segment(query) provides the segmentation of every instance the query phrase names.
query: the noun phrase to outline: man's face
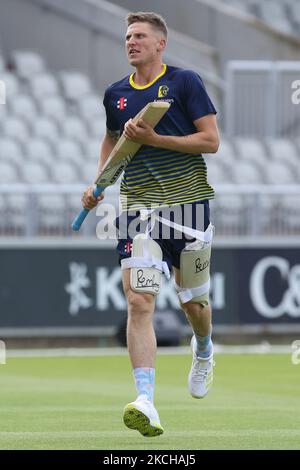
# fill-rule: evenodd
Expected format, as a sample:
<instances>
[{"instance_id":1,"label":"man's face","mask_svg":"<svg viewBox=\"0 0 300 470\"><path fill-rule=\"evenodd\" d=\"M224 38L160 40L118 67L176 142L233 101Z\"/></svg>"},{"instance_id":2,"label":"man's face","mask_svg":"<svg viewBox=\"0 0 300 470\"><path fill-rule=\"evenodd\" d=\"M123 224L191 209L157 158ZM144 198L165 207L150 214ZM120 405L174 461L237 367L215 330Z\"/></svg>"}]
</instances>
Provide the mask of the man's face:
<instances>
[{"instance_id":1,"label":"man's face","mask_svg":"<svg viewBox=\"0 0 300 470\"><path fill-rule=\"evenodd\" d=\"M136 22L129 26L126 33L125 48L130 65L135 66L147 64L157 60L165 46L166 42L162 34L158 32L148 23Z\"/></svg>"}]
</instances>

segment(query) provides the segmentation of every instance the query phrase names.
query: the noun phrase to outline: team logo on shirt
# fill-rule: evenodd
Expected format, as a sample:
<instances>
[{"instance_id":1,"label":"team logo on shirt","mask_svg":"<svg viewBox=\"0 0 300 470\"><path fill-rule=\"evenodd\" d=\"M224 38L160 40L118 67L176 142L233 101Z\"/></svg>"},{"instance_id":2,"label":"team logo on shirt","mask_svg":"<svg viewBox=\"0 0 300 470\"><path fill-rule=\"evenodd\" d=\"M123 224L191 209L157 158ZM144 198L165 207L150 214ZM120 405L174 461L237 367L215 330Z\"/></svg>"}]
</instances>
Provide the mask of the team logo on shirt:
<instances>
[{"instance_id":1,"label":"team logo on shirt","mask_svg":"<svg viewBox=\"0 0 300 470\"><path fill-rule=\"evenodd\" d=\"M128 241L126 241L125 246L125 253L127 254L131 254L132 250L132 242Z\"/></svg>"},{"instance_id":2,"label":"team logo on shirt","mask_svg":"<svg viewBox=\"0 0 300 470\"><path fill-rule=\"evenodd\" d=\"M122 97L118 100L117 104L117 108L120 110L124 110L126 108L127 104L127 98L123 97Z\"/></svg>"},{"instance_id":3,"label":"team logo on shirt","mask_svg":"<svg viewBox=\"0 0 300 470\"><path fill-rule=\"evenodd\" d=\"M163 97L167 96L167 95L169 91L169 90L168 86L164 85L160 86L159 85L158 93L158 97L162 98Z\"/></svg>"}]
</instances>

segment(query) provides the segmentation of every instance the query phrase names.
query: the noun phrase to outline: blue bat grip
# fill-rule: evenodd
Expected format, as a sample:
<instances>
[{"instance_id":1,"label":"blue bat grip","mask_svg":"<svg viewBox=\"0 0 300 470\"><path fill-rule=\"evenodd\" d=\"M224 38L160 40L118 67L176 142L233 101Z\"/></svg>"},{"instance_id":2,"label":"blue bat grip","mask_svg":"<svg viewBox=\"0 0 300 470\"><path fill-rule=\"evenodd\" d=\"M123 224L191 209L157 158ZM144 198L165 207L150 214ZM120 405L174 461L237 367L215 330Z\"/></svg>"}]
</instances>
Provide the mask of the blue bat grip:
<instances>
[{"instance_id":1,"label":"blue bat grip","mask_svg":"<svg viewBox=\"0 0 300 470\"><path fill-rule=\"evenodd\" d=\"M79 231L80 228L86 217L90 211L91 210L87 209L83 208L75 218L71 226L72 230L75 231ZM105 189L100 186L96 186L96 187L93 192L93 195L96 199L104 190Z\"/></svg>"}]
</instances>

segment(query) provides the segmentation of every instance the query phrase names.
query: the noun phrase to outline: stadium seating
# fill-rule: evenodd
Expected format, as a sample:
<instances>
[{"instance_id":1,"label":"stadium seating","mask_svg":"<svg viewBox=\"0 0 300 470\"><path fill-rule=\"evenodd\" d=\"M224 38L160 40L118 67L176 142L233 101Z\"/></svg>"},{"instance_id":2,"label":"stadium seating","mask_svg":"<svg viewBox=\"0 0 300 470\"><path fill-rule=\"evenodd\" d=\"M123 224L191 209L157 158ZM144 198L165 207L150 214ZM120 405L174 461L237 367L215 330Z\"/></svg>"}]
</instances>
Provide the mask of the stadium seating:
<instances>
[{"instance_id":1,"label":"stadium seating","mask_svg":"<svg viewBox=\"0 0 300 470\"><path fill-rule=\"evenodd\" d=\"M240 196L238 197L233 194L231 195L222 195L222 197L218 198L211 202L210 206L211 208L211 218L217 225L219 233L222 233L222 235L235 235L242 234L243 230L245 226L245 205L243 200Z\"/></svg>"},{"instance_id":2,"label":"stadium seating","mask_svg":"<svg viewBox=\"0 0 300 470\"><path fill-rule=\"evenodd\" d=\"M55 77L49 73L45 72L34 76L30 78L29 84L32 95L37 99L40 99L44 97L51 96L55 96L59 94L59 86L57 81Z\"/></svg>"},{"instance_id":3,"label":"stadium seating","mask_svg":"<svg viewBox=\"0 0 300 470\"><path fill-rule=\"evenodd\" d=\"M2 124L4 121L7 115L7 106L5 105L0 105L0 129L1 131Z\"/></svg>"},{"instance_id":4,"label":"stadium seating","mask_svg":"<svg viewBox=\"0 0 300 470\"><path fill-rule=\"evenodd\" d=\"M272 161L283 162L289 165L290 169L296 172L296 174L299 169L299 154L296 147L295 143L291 140L279 138L275 139L276 138L268 138L265 142L272 160Z\"/></svg>"},{"instance_id":5,"label":"stadium seating","mask_svg":"<svg viewBox=\"0 0 300 470\"><path fill-rule=\"evenodd\" d=\"M41 113L44 117L48 117L56 121L57 125L61 125L65 118L67 114L65 101L63 99L60 95L55 96L42 96L39 101L39 105Z\"/></svg>"},{"instance_id":6,"label":"stadium seating","mask_svg":"<svg viewBox=\"0 0 300 470\"><path fill-rule=\"evenodd\" d=\"M106 122L104 117L100 117L100 118L92 120L88 123L88 126L89 132L92 137L92 138L96 138L100 140L98 141L102 140L106 127Z\"/></svg>"},{"instance_id":7,"label":"stadium seating","mask_svg":"<svg viewBox=\"0 0 300 470\"><path fill-rule=\"evenodd\" d=\"M240 159L250 162L254 163L256 166L261 167L265 165L268 159L266 150L263 143L261 141L254 138L234 138L234 144L236 148L236 153Z\"/></svg>"},{"instance_id":8,"label":"stadium seating","mask_svg":"<svg viewBox=\"0 0 300 470\"><path fill-rule=\"evenodd\" d=\"M55 152L59 161L64 162L73 162L78 165L82 164L83 166L84 162L83 153L80 145L76 141L69 139L63 139L59 140L56 145Z\"/></svg>"},{"instance_id":9,"label":"stadium seating","mask_svg":"<svg viewBox=\"0 0 300 470\"><path fill-rule=\"evenodd\" d=\"M59 230L64 224L65 208L65 198L60 195L50 194L52 195L41 195L38 200L39 224L39 234L56 234Z\"/></svg>"},{"instance_id":10,"label":"stadium seating","mask_svg":"<svg viewBox=\"0 0 300 470\"><path fill-rule=\"evenodd\" d=\"M223 161L216 156L211 156L206 158L206 162L209 182L213 185L218 184L224 184L232 182L231 174L227 172L226 167L227 166L223 165Z\"/></svg>"},{"instance_id":11,"label":"stadium seating","mask_svg":"<svg viewBox=\"0 0 300 470\"><path fill-rule=\"evenodd\" d=\"M29 139L31 140L27 143L26 150L26 154L29 159L29 160L34 161L40 162L50 166L53 164L54 159L53 152L50 146L45 140L41 139Z\"/></svg>"},{"instance_id":12,"label":"stadium seating","mask_svg":"<svg viewBox=\"0 0 300 470\"><path fill-rule=\"evenodd\" d=\"M90 159L90 161L98 161L98 160L100 153L100 139L98 138L90 138L85 148L85 153L88 159Z\"/></svg>"},{"instance_id":13,"label":"stadium seating","mask_svg":"<svg viewBox=\"0 0 300 470\"><path fill-rule=\"evenodd\" d=\"M51 171L52 175L52 180L56 183L66 184L78 182L79 178L78 172L74 163L75 162L58 162L60 163L55 163L52 167Z\"/></svg>"},{"instance_id":14,"label":"stadium seating","mask_svg":"<svg viewBox=\"0 0 300 470\"><path fill-rule=\"evenodd\" d=\"M18 174L16 168L12 163L6 162L1 162L0 160L0 184L13 183L17 183L19 179Z\"/></svg>"},{"instance_id":15,"label":"stadium seating","mask_svg":"<svg viewBox=\"0 0 300 470\"><path fill-rule=\"evenodd\" d=\"M63 91L64 96L69 100L79 101L83 97L91 93L92 89L91 84L89 78L85 75L81 73L75 72L70 72L64 71L60 73L60 80L62 85Z\"/></svg>"},{"instance_id":16,"label":"stadium seating","mask_svg":"<svg viewBox=\"0 0 300 470\"><path fill-rule=\"evenodd\" d=\"M295 181L295 176L288 166L287 168L287 166L283 163L277 162L272 162L272 163L268 168L268 170L265 175L267 183L272 184L284 184L289 185L287 184L297 183L296 179Z\"/></svg>"},{"instance_id":17,"label":"stadium seating","mask_svg":"<svg viewBox=\"0 0 300 470\"><path fill-rule=\"evenodd\" d=\"M104 112L102 103L98 95L91 94L82 97L78 104L78 109L81 117L88 122L89 122L94 119L98 119L100 115L104 117Z\"/></svg>"},{"instance_id":18,"label":"stadium seating","mask_svg":"<svg viewBox=\"0 0 300 470\"><path fill-rule=\"evenodd\" d=\"M237 157L235 148L234 147L232 143L223 136L222 137L220 141L220 145L218 151L218 161L221 161L223 165L225 165L229 170L233 165L233 164Z\"/></svg>"},{"instance_id":19,"label":"stadium seating","mask_svg":"<svg viewBox=\"0 0 300 470\"><path fill-rule=\"evenodd\" d=\"M240 184L260 184L264 182L261 172L259 170L251 160L246 161L242 160L243 161L237 161L232 169L233 171L233 178L235 183Z\"/></svg>"},{"instance_id":20,"label":"stadium seating","mask_svg":"<svg viewBox=\"0 0 300 470\"><path fill-rule=\"evenodd\" d=\"M55 144L58 140L60 135L58 128L58 127L55 122L51 119L46 117L42 117L35 122L33 126L33 135L36 137L43 138L49 141L50 144L55 145Z\"/></svg>"},{"instance_id":21,"label":"stadium seating","mask_svg":"<svg viewBox=\"0 0 300 470\"><path fill-rule=\"evenodd\" d=\"M7 210L7 221L11 232L23 235L26 224L27 211L28 205L28 198L23 194L6 194L5 201L6 206Z\"/></svg>"},{"instance_id":22,"label":"stadium seating","mask_svg":"<svg viewBox=\"0 0 300 470\"><path fill-rule=\"evenodd\" d=\"M34 100L30 96L23 94L17 94L13 96L9 99L8 107L10 107L12 114L16 117L21 118L26 121L27 124L31 124L33 122L37 119L37 111L36 106Z\"/></svg>"},{"instance_id":23,"label":"stadium seating","mask_svg":"<svg viewBox=\"0 0 300 470\"><path fill-rule=\"evenodd\" d=\"M43 58L37 53L33 51L28 51L18 50L13 52L12 57L16 72L19 77L23 79L27 79L34 76L39 73L44 71L45 65Z\"/></svg>"},{"instance_id":24,"label":"stadium seating","mask_svg":"<svg viewBox=\"0 0 300 470\"><path fill-rule=\"evenodd\" d=\"M300 5L298 0L262 0L264 1L256 0L222 0L224 4L228 5L244 12L255 16L273 28L285 33L293 35L300 35Z\"/></svg>"},{"instance_id":25,"label":"stadium seating","mask_svg":"<svg viewBox=\"0 0 300 470\"><path fill-rule=\"evenodd\" d=\"M23 144L29 140L29 130L24 120L14 117L7 117L4 121L2 125L2 130L5 137L10 138L19 142Z\"/></svg>"},{"instance_id":26,"label":"stadium seating","mask_svg":"<svg viewBox=\"0 0 300 470\"><path fill-rule=\"evenodd\" d=\"M7 99L7 103L12 96L17 94L19 91L20 86L19 81L16 75L6 70L1 74L1 80L5 83Z\"/></svg>"},{"instance_id":27,"label":"stadium seating","mask_svg":"<svg viewBox=\"0 0 300 470\"><path fill-rule=\"evenodd\" d=\"M83 144L85 144L88 140L87 130L85 124L80 117L68 117L63 121L61 130L63 135L68 138L79 142Z\"/></svg>"},{"instance_id":28,"label":"stadium seating","mask_svg":"<svg viewBox=\"0 0 300 470\"><path fill-rule=\"evenodd\" d=\"M295 233L299 233L300 229L300 211L299 196L295 194L291 194L283 197L280 203L281 213L285 226L287 226L290 231Z\"/></svg>"},{"instance_id":29,"label":"stadium seating","mask_svg":"<svg viewBox=\"0 0 300 470\"><path fill-rule=\"evenodd\" d=\"M294 1L289 4L290 13L290 17L292 17L295 23L297 29L300 33L300 5L298 1Z\"/></svg>"},{"instance_id":30,"label":"stadium seating","mask_svg":"<svg viewBox=\"0 0 300 470\"><path fill-rule=\"evenodd\" d=\"M81 173L83 175L84 181L86 184L90 184L95 180L97 167L94 162L89 162L89 161L84 165L83 170Z\"/></svg>"},{"instance_id":31,"label":"stadium seating","mask_svg":"<svg viewBox=\"0 0 300 470\"><path fill-rule=\"evenodd\" d=\"M287 17L285 8L285 4L274 1L265 0L262 2L257 2L256 6L258 10L258 14L261 19L276 29L286 33L293 34L293 29L291 24Z\"/></svg>"},{"instance_id":32,"label":"stadium seating","mask_svg":"<svg viewBox=\"0 0 300 470\"><path fill-rule=\"evenodd\" d=\"M5 137L1 137L0 142L0 161L3 161L15 163L16 165L21 164L24 160L23 153L22 155L22 150L19 143L15 140L10 139Z\"/></svg>"},{"instance_id":33,"label":"stadium seating","mask_svg":"<svg viewBox=\"0 0 300 470\"><path fill-rule=\"evenodd\" d=\"M26 183L33 184L38 182L39 183L45 183L49 182L49 175L44 165L40 164L42 163L31 161L33 162L26 162L26 165L23 166L22 171L22 180Z\"/></svg>"}]
</instances>

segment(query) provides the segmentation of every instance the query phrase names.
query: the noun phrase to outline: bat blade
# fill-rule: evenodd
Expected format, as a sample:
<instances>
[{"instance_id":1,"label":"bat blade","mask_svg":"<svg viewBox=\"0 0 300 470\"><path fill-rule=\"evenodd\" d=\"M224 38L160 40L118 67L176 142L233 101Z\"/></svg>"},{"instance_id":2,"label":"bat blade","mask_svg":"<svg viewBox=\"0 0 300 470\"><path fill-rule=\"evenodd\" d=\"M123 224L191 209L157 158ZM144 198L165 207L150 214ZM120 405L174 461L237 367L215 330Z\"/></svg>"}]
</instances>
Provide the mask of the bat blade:
<instances>
[{"instance_id":1,"label":"bat blade","mask_svg":"<svg viewBox=\"0 0 300 470\"><path fill-rule=\"evenodd\" d=\"M141 144L128 140L122 135L115 146L102 169L100 173L96 179L95 184L102 186L108 186L115 183L123 171L141 146ZM155 127L171 105L167 102L159 101L157 102L152 102L146 105L135 117L132 121L136 124L140 118L143 120L152 127Z\"/></svg>"},{"instance_id":2,"label":"bat blade","mask_svg":"<svg viewBox=\"0 0 300 470\"><path fill-rule=\"evenodd\" d=\"M96 186L93 193L96 198L98 196L103 192L105 188L115 183L141 146L141 144L128 140L122 134L105 163L95 181ZM169 103L164 101L150 102L134 117L133 121L136 125L139 119L143 119L148 124L152 127L155 127L170 107ZM77 215L72 224L73 231L78 231L89 212L89 209L82 209L80 213Z\"/></svg>"}]
</instances>

